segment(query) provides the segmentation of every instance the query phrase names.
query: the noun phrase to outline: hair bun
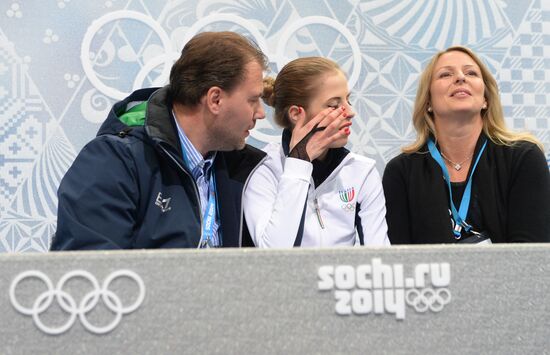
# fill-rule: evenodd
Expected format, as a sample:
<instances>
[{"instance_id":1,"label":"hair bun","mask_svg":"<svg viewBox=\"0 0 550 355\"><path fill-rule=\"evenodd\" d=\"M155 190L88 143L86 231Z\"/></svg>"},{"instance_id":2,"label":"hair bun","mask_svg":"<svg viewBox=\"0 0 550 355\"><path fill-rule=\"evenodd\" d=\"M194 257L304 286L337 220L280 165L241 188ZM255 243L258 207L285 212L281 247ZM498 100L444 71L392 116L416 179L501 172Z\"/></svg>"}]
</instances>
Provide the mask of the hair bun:
<instances>
[{"instance_id":1,"label":"hair bun","mask_svg":"<svg viewBox=\"0 0 550 355\"><path fill-rule=\"evenodd\" d=\"M274 89L275 79L271 77L265 77L263 80L263 87L262 98L265 103L270 106L273 107L275 106L275 98Z\"/></svg>"}]
</instances>

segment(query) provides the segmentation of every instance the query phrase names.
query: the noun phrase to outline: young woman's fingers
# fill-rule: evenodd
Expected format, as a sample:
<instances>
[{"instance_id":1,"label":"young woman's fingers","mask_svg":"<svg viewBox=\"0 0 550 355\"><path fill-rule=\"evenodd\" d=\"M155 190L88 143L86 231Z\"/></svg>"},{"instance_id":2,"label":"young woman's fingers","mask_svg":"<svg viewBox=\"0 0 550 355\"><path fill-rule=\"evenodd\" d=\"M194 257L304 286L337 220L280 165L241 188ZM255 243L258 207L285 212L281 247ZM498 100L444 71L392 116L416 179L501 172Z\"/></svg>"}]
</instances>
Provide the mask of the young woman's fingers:
<instances>
[{"instance_id":1,"label":"young woman's fingers","mask_svg":"<svg viewBox=\"0 0 550 355\"><path fill-rule=\"evenodd\" d=\"M339 111L337 110L339 109L330 108L326 108L319 113L308 122L304 127L309 129L310 130L317 126L323 127L327 126L322 124L327 120L331 121L330 120L329 117L334 117L335 112Z\"/></svg>"},{"instance_id":2,"label":"young woman's fingers","mask_svg":"<svg viewBox=\"0 0 550 355\"><path fill-rule=\"evenodd\" d=\"M326 134L328 135L338 131L345 123L347 118L347 113L346 115L345 111L339 109L337 113L333 113L326 117L320 124L320 126L324 126L328 128Z\"/></svg>"}]
</instances>

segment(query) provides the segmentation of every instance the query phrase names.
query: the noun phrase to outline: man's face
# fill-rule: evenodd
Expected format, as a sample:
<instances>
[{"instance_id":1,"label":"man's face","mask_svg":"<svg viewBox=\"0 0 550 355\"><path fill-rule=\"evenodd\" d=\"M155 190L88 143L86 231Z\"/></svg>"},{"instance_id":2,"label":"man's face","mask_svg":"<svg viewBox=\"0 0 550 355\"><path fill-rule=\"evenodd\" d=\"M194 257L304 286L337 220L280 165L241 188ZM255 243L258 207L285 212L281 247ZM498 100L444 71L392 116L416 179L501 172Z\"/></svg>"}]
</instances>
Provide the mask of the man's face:
<instances>
[{"instance_id":1,"label":"man's face","mask_svg":"<svg viewBox=\"0 0 550 355\"><path fill-rule=\"evenodd\" d=\"M231 92L224 92L223 104L221 108L219 116L213 129L216 139L217 150L224 151L240 149L244 148L246 139L255 125L255 120L265 118L265 111L260 99L263 89L263 69L261 65L254 60L245 65L244 75L244 80L237 85Z\"/></svg>"}]
</instances>

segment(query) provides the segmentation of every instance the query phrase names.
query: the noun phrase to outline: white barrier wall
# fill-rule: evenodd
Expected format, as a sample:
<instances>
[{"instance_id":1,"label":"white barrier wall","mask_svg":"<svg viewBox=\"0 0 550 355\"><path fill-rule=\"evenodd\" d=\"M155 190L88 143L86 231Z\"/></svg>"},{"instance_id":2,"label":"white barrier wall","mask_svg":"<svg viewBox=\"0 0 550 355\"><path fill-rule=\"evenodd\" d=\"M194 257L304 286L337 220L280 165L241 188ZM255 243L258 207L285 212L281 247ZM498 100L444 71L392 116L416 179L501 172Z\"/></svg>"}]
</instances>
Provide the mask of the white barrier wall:
<instances>
[{"instance_id":1,"label":"white barrier wall","mask_svg":"<svg viewBox=\"0 0 550 355\"><path fill-rule=\"evenodd\" d=\"M158 1L119 0L91 1L62 0L40 1L7 0L0 3L0 252L46 251L55 228L57 203L56 192L61 178L82 146L93 137L111 105L137 87L165 84L170 65L189 37L203 30L235 30L253 38L269 56L273 75L289 60L299 56L320 55L334 59L347 71L353 91L351 100L357 113L350 138L350 148L377 160L381 173L387 161L397 154L400 147L412 140L414 134L410 119L419 72L434 53L453 44L467 45L481 55L498 79L508 124L515 129L533 131L549 148L550 86L550 2L546 0L401 0L315 0L200 0ZM269 119L258 124L249 142L257 146L278 139L279 131Z\"/></svg>"},{"instance_id":2,"label":"white barrier wall","mask_svg":"<svg viewBox=\"0 0 550 355\"><path fill-rule=\"evenodd\" d=\"M0 256L0 315L0 353L7 354L326 354L546 354L550 348L548 312L550 308L550 245L532 244L528 245L458 246L423 246L417 247L268 250L251 249L95 252L33 253Z\"/></svg>"}]
</instances>

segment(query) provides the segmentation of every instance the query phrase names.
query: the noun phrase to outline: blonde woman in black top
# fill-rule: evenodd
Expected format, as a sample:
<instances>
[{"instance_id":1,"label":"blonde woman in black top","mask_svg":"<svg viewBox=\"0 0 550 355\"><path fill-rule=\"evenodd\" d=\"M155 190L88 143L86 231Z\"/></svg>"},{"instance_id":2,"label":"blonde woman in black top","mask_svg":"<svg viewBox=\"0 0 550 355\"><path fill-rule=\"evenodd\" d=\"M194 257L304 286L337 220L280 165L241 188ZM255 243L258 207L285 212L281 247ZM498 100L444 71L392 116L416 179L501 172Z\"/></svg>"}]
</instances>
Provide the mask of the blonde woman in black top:
<instances>
[{"instance_id":1,"label":"blonde woman in black top","mask_svg":"<svg viewBox=\"0 0 550 355\"><path fill-rule=\"evenodd\" d=\"M383 178L387 207L388 232L391 244L472 242L535 242L550 241L550 175L541 144L530 134L513 133L506 128L496 81L481 60L471 50L456 45L435 55L421 75L413 115L413 123L417 133L417 139L387 164Z\"/></svg>"}]
</instances>

